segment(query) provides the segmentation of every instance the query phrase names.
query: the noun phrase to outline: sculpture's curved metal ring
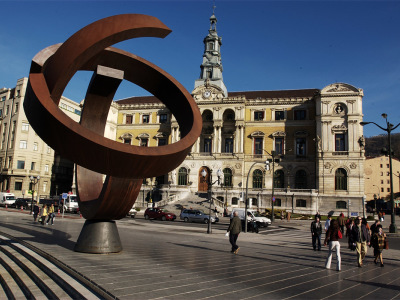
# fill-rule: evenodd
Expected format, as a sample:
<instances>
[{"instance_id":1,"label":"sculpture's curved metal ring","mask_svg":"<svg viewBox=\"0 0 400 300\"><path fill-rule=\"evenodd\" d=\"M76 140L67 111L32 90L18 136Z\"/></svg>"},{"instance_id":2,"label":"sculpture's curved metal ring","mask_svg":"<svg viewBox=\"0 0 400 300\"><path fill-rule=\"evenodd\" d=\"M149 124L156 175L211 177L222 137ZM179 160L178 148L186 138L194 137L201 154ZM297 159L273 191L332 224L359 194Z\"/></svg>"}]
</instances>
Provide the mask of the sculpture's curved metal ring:
<instances>
[{"instance_id":1,"label":"sculpture's curved metal ring","mask_svg":"<svg viewBox=\"0 0 400 300\"><path fill-rule=\"evenodd\" d=\"M200 134L202 121L199 110L190 94L171 76L156 66L145 60L132 54L113 48L104 49L110 42L115 43L127 38L143 36L151 32L153 36L162 35L167 31L165 25L157 27L149 25L155 18L139 15L142 22L132 22L134 26L145 26L145 30L138 27L130 31L126 29L127 15L122 15L121 20L116 16L104 19L96 22L84 28L75 34L63 44L45 61L41 55L35 57L29 77L28 97L24 104L27 117L32 126L38 134L46 143L66 157L86 168L102 173L119 177L126 177L139 179L165 174L179 165L183 161ZM159 147L142 147L127 145L110 140L75 122L66 116L57 106L62 92L69 80L76 71L81 69L94 70L98 64L124 71L124 78L144 88L157 97L167 106L176 118L181 129L181 140L173 144ZM113 31L106 33L101 30L109 25L110 18L115 22ZM82 35L90 36L90 42L81 43ZM48 55L50 49L45 49L42 55ZM101 39L94 32L102 31ZM119 34L120 28L125 28L124 34ZM38 61L44 65L41 69ZM139 16L131 15L130 19Z\"/></svg>"},{"instance_id":2,"label":"sculpture's curved metal ring","mask_svg":"<svg viewBox=\"0 0 400 300\"><path fill-rule=\"evenodd\" d=\"M32 62L27 95L24 105L25 113L34 130L45 142L62 155L77 163L77 184L81 211L86 219L117 219L124 217L133 204L139 192L142 179L162 175L177 167L184 159L201 132L201 115L191 95L172 77L161 69L140 57L115 48L106 48L110 45L129 38L144 36L164 37L171 31L156 18L142 15L121 15L100 20L89 25L76 33L63 44L53 45L43 50L36 55ZM165 104L176 118L181 129L181 140L174 144L158 147L140 147L122 144L104 137L104 129L111 101L122 78L114 78L112 72L110 76L96 72L93 77L86 96L80 125L73 121L57 107L62 93L72 76L79 70L88 70L97 71L98 65L122 71L124 79L139 85L153 94ZM103 185L101 173L109 175Z\"/></svg>"}]
</instances>

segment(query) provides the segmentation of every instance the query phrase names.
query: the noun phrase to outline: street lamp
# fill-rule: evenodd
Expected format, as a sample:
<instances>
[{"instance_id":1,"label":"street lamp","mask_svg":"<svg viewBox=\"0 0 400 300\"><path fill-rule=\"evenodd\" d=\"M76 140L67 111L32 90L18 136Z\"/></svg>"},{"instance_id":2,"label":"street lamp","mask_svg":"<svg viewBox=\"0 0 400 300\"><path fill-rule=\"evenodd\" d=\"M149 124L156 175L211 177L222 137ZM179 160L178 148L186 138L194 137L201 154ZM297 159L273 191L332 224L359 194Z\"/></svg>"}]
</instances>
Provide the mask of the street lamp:
<instances>
[{"instance_id":1,"label":"street lamp","mask_svg":"<svg viewBox=\"0 0 400 300\"><path fill-rule=\"evenodd\" d=\"M274 186L275 172L274 168L275 166L275 162L279 162L279 159L276 158L279 157L273 149L271 152L271 153L263 149L263 150L273 158L269 159L268 158L268 162L272 162L272 196L271 194L272 210L271 221L274 221Z\"/></svg>"},{"instance_id":2,"label":"street lamp","mask_svg":"<svg viewBox=\"0 0 400 300\"><path fill-rule=\"evenodd\" d=\"M34 213L33 212L33 206L34 198L35 186L39 181L40 180L40 176L38 176L35 178L34 176L30 176L30 179L32 187L32 193L31 206L31 210L30 214Z\"/></svg>"},{"instance_id":3,"label":"street lamp","mask_svg":"<svg viewBox=\"0 0 400 300\"><path fill-rule=\"evenodd\" d=\"M217 177L218 179L214 182L212 182L212 173L211 169L210 172L209 179L207 183L208 187L208 191L209 205L209 218L208 222L207 233L210 234L212 233L211 223L211 215L212 195L212 185L216 183L219 185L223 182L223 173L220 168L217 172ZM201 173L203 180L206 180L207 172L205 168L204 168Z\"/></svg>"},{"instance_id":4,"label":"street lamp","mask_svg":"<svg viewBox=\"0 0 400 300\"><path fill-rule=\"evenodd\" d=\"M395 208L394 203L393 184L392 163L392 158L391 137L391 132L397 128L400 124L400 123L395 126L387 121L387 113L383 113L382 116L385 119L386 123L386 128L384 128L374 122L360 122L360 126L364 126L372 123L381 129L387 132L388 134L388 139L389 149L388 153L389 157L390 175L390 189L391 211L391 223L389 227L389 232L391 233L395 233L397 232L397 228L395 222Z\"/></svg>"},{"instance_id":5,"label":"street lamp","mask_svg":"<svg viewBox=\"0 0 400 300\"><path fill-rule=\"evenodd\" d=\"M248 200L247 201L248 193L248 186L249 176L254 165L262 162L254 162L251 166L248 173L246 183L246 187L245 200L244 198L245 204L245 218L244 223L245 221L245 227L244 232L247 233L247 218ZM265 167L267 170L269 166L269 162L267 161L265 161Z\"/></svg>"},{"instance_id":6,"label":"street lamp","mask_svg":"<svg viewBox=\"0 0 400 300\"><path fill-rule=\"evenodd\" d=\"M377 193L376 196L379 196L378 200L379 198L380 200L380 188L376 185L374 184L373 186L377 187L378 191L378 195ZM374 206L375 210L375 215L377 211L377 208L376 199L378 198L374 197L374 199L375 201L374 202L375 206L374 204L375 208Z\"/></svg>"}]
</instances>

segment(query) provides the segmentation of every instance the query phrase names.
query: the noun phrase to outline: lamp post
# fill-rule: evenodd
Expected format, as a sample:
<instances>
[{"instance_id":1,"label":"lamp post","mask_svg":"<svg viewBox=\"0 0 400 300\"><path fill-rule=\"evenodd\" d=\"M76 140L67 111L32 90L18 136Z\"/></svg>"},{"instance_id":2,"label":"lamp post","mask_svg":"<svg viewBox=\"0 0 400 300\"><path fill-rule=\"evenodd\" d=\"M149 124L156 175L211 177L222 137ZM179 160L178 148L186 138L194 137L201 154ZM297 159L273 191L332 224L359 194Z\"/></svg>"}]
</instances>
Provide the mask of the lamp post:
<instances>
[{"instance_id":1,"label":"lamp post","mask_svg":"<svg viewBox=\"0 0 400 300\"><path fill-rule=\"evenodd\" d=\"M273 149L270 154L269 152L263 149L266 153L272 157L271 159L268 159L268 163L271 162L272 162L272 192L271 199L272 205L271 222L275 221L274 220L274 180L275 176L274 172L275 162L279 162L279 159L276 159L276 153Z\"/></svg>"},{"instance_id":2,"label":"lamp post","mask_svg":"<svg viewBox=\"0 0 400 300\"><path fill-rule=\"evenodd\" d=\"M392 159L391 138L391 132L397 128L400 124L400 123L395 126L389 122L388 122L386 113L383 113L382 116L385 119L386 123L386 128L384 128L374 122L360 122L360 126L364 126L372 123L381 129L387 132L388 134L388 140L389 148L388 153L389 157L390 177L390 189L391 211L391 223L389 227L389 232L391 233L395 233L397 232L397 228L395 222L395 208L394 203L393 184L392 163Z\"/></svg>"},{"instance_id":3,"label":"lamp post","mask_svg":"<svg viewBox=\"0 0 400 300\"><path fill-rule=\"evenodd\" d=\"M34 213L33 212L33 206L34 198L35 186L39 181L40 180L40 176L38 176L35 178L34 176L30 176L30 179L32 187L32 193L31 206L31 210L30 214Z\"/></svg>"},{"instance_id":4,"label":"lamp post","mask_svg":"<svg viewBox=\"0 0 400 300\"><path fill-rule=\"evenodd\" d=\"M254 162L251 166L248 173L246 183L246 187L245 200L244 198L245 204L245 214L244 219L245 217L244 223L245 221L245 227L244 232L247 233L247 216L248 202L247 198L248 196L248 186L249 176L253 167L258 163L261 163L259 162ZM265 167L267 170L268 166L268 161L266 161L265 163Z\"/></svg>"},{"instance_id":5,"label":"lamp post","mask_svg":"<svg viewBox=\"0 0 400 300\"><path fill-rule=\"evenodd\" d=\"M374 200L374 204L375 214L377 210L377 206L376 202L377 198L375 196L374 198L375 202ZM377 187L378 191L378 194L376 194L379 198L377 199L380 199L380 190L378 186L376 185L372 185L376 187Z\"/></svg>"},{"instance_id":6,"label":"lamp post","mask_svg":"<svg viewBox=\"0 0 400 300\"><path fill-rule=\"evenodd\" d=\"M221 180L223 176L223 172L219 168L217 172L217 177L218 179L214 182L212 182L212 172L210 169L210 173L209 178L207 183L208 187L208 191L209 205L209 218L208 222L207 233L210 234L212 233L211 220L211 215L212 195L212 185L216 183L218 183L219 186L223 180ZM201 173L203 180L206 180L207 172L205 168L204 168Z\"/></svg>"}]
</instances>

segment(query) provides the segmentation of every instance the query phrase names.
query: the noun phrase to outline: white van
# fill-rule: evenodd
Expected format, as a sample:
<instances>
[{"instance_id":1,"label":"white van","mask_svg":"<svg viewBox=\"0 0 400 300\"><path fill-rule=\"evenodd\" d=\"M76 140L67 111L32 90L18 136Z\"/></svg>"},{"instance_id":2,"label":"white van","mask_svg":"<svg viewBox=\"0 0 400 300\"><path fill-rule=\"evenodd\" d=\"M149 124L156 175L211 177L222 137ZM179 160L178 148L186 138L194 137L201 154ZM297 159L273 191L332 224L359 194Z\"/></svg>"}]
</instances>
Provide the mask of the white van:
<instances>
[{"instance_id":1,"label":"white van","mask_svg":"<svg viewBox=\"0 0 400 300\"><path fill-rule=\"evenodd\" d=\"M76 213L79 211L79 207L77 197L75 194L68 194L67 198L65 200L61 200L64 201L64 211L67 212L71 212Z\"/></svg>"},{"instance_id":2,"label":"white van","mask_svg":"<svg viewBox=\"0 0 400 300\"><path fill-rule=\"evenodd\" d=\"M257 225L260 227L266 227L270 225L271 225L271 220L268 218L261 216L259 212L255 210L251 209L247 209L247 213L251 216L252 219L256 221ZM233 216L233 214L236 210L238 213L238 215L241 220L245 220L245 209L243 208L233 208L231 215L231 219Z\"/></svg>"},{"instance_id":3,"label":"white van","mask_svg":"<svg viewBox=\"0 0 400 300\"><path fill-rule=\"evenodd\" d=\"M3 206L7 206L14 205L15 201L16 201L15 196L13 193L0 192L0 205Z\"/></svg>"}]
</instances>

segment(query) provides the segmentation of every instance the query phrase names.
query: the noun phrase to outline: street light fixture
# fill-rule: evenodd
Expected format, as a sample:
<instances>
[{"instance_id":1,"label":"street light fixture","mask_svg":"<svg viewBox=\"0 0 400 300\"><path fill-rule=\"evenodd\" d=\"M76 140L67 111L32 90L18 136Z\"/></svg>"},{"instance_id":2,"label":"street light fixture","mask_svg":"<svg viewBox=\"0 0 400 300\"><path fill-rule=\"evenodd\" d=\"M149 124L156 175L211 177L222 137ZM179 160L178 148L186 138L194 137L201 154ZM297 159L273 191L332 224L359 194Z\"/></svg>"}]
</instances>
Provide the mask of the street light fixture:
<instances>
[{"instance_id":1,"label":"street light fixture","mask_svg":"<svg viewBox=\"0 0 400 300\"><path fill-rule=\"evenodd\" d=\"M377 199L380 199L380 188L376 185L374 184L373 186L377 187L378 191L378 194L376 194L379 198ZM377 212L377 208L376 199L377 201L376 197L374 197L375 207L374 206L375 210L375 214Z\"/></svg>"},{"instance_id":2,"label":"street light fixture","mask_svg":"<svg viewBox=\"0 0 400 300\"><path fill-rule=\"evenodd\" d=\"M212 172L210 169L210 173L209 178L207 183L208 187L209 208L209 218L208 222L207 233L210 234L212 233L211 220L211 215L212 195L212 185L216 184L217 182L219 186L223 181L223 173L220 168L217 172L217 177L218 179L214 182L212 182ZM206 180L207 172L205 168L204 168L201 173L203 180Z\"/></svg>"},{"instance_id":3,"label":"street light fixture","mask_svg":"<svg viewBox=\"0 0 400 300\"><path fill-rule=\"evenodd\" d=\"M32 186L32 193L31 206L31 210L30 214L34 213L33 212L33 206L34 198L35 186L39 181L40 180L40 176L35 177L31 175L30 178L30 179Z\"/></svg>"},{"instance_id":4,"label":"street light fixture","mask_svg":"<svg viewBox=\"0 0 400 300\"><path fill-rule=\"evenodd\" d=\"M272 207L271 218L271 222L275 221L274 220L274 188L275 170L275 162L279 162L279 159L276 158L280 156L275 154L277 153L273 150L270 153L264 149L263 149L266 153L272 157L271 159L268 159L268 162L272 162L272 193L271 197Z\"/></svg>"},{"instance_id":5,"label":"street light fixture","mask_svg":"<svg viewBox=\"0 0 400 300\"><path fill-rule=\"evenodd\" d=\"M245 218L244 223L245 225L244 232L247 233L247 218L248 200L248 186L249 176L253 167L258 163L263 163L261 162L254 162L251 166L248 173L246 183L246 187L245 200L244 198L245 204ZM269 162L267 161L265 161L265 168L268 169L269 167Z\"/></svg>"},{"instance_id":6,"label":"street light fixture","mask_svg":"<svg viewBox=\"0 0 400 300\"><path fill-rule=\"evenodd\" d=\"M389 232L391 233L395 233L397 232L397 228L395 222L395 208L394 204L393 183L392 158L391 137L391 132L397 128L400 124L400 123L395 126L389 122L388 122L386 113L383 113L382 116L385 119L386 123L386 128L384 128L374 122L360 122L360 125L363 126L370 124L373 124L380 128L388 133L388 139L389 149L388 153L389 157L390 177L390 189L391 211L391 223L389 227Z\"/></svg>"}]
</instances>

